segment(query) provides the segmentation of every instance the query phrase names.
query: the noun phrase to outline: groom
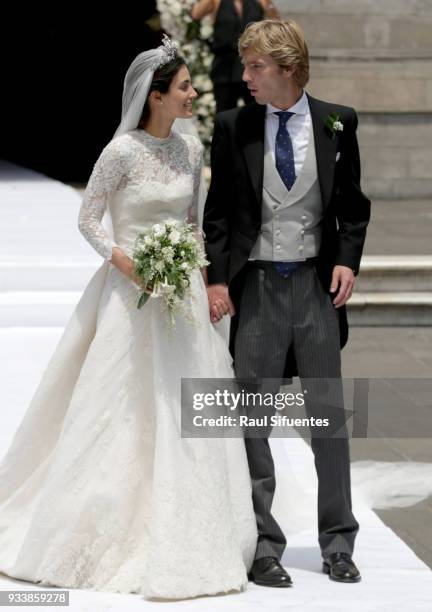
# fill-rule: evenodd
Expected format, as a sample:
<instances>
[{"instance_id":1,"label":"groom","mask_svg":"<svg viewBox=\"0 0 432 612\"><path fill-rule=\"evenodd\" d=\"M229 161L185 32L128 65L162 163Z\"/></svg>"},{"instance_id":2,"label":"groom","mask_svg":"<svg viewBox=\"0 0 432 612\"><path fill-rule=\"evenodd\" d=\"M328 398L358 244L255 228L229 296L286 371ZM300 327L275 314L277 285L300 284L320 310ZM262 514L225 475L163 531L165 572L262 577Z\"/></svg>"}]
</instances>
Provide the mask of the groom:
<instances>
[{"instance_id":1,"label":"groom","mask_svg":"<svg viewBox=\"0 0 432 612\"><path fill-rule=\"evenodd\" d=\"M244 69L243 78L255 99L252 104L218 114L215 121L211 160L212 178L204 213L203 226L210 265L208 269L208 294L211 318L214 323L226 314L231 316L230 346L237 378L246 379L300 377L341 379L340 349L347 342L348 330L345 304L349 300L359 268L370 212L370 202L360 189L360 160L356 135L357 117L354 109L315 99L303 90L309 79L308 49L301 29L293 20L250 23L238 42ZM355 538L359 529L351 505L349 443L347 437L327 438L311 436L311 442L318 479L318 539L323 560L323 570L334 581L359 582L360 574L352 559ZM268 438L245 438L258 528L258 543L250 577L257 584L276 587L292 586L291 578L279 563L287 541L271 513L275 484L274 468Z\"/></svg>"}]
</instances>

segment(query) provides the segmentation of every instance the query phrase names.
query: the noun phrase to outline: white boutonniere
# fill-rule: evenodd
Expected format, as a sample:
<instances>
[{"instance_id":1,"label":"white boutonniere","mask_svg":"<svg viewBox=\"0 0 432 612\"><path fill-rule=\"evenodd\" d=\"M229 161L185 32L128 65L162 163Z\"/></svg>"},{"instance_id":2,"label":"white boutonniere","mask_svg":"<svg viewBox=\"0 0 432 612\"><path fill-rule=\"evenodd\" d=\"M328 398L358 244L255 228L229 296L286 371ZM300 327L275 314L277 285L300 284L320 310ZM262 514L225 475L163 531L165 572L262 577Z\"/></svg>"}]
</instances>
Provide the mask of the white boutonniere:
<instances>
[{"instance_id":1,"label":"white boutonniere","mask_svg":"<svg viewBox=\"0 0 432 612\"><path fill-rule=\"evenodd\" d=\"M333 112L328 115L325 121L325 126L330 133L332 139L334 139L337 131L343 131L344 127L342 122L338 119L341 119L337 113Z\"/></svg>"}]
</instances>

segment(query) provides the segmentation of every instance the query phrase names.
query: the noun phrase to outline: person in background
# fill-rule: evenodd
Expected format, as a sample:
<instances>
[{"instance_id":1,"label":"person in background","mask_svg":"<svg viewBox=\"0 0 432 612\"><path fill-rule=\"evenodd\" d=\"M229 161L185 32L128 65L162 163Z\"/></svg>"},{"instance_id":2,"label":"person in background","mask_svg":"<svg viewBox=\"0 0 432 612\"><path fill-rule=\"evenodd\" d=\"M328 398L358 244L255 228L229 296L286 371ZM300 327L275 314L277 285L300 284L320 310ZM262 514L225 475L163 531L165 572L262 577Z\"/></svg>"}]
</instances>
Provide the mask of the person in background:
<instances>
[{"instance_id":1,"label":"person in background","mask_svg":"<svg viewBox=\"0 0 432 612\"><path fill-rule=\"evenodd\" d=\"M279 14L272 0L199 0L193 7L191 15L194 20L199 20L210 14L213 22L213 40L211 48L214 56L210 77L213 83L213 88L217 113L237 106L239 99L243 100L245 104L250 103L254 100L242 78L243 68L237 50L237 41L248 23L260 21L266 17L279 20Z\"/></svg>"}]
</instances>

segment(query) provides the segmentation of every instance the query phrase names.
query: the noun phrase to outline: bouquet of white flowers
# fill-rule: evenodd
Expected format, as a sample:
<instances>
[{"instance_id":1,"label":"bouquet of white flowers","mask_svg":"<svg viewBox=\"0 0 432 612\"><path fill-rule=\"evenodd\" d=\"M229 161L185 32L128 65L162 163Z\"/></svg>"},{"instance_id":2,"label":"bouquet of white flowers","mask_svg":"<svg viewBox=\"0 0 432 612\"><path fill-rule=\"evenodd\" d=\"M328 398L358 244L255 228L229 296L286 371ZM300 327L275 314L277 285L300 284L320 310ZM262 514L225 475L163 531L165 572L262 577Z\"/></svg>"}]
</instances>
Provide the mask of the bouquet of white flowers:
<instances>
[{"instance_id":1,"label":"bouquet of white flowers","mask_svg":"<svg viewBox=\"0 0 432 612\"><path fill-rule=\"evenodd\" d=\"M151 293L144 292L139 299L137 308L141 308L150 297L160 297L168 309L173 325L175 312L179 310L184 310L184 298L190 291L190 277L193 270L209 265L202 248L193 233L193 226L185 222L181 223L174 220L167 220L166 222L154 225L138 235L135 242L132 258L134 263L134 273L142 282L144 286L153 288Z\"/></svg>"}]
</instances>

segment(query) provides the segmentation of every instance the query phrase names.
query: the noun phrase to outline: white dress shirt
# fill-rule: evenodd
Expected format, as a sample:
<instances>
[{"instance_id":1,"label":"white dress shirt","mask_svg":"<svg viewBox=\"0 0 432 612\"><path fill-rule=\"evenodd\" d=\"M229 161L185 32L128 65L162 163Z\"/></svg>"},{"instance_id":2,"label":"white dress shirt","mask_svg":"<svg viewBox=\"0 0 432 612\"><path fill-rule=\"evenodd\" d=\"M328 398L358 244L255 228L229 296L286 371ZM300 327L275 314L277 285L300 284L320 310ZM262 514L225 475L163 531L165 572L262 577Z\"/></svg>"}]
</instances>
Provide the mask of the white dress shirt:
<instances>
[{"instance_id":1,"label":"white dress shirt","mask_svg":"<svg viewBox=\"0 0 432 612\"><path fill-rule=\"evenodd\" d=\"M307 97L304 90L303 95L293 106L288 109L279 109L267 103L265 129L267 141L273 156L273 160L275 160L275 147L276 137L279 127L279 117L275 113L283 110L295 113L286 123L286 128L291 138L293 148L295 169L296 177L298 177L304 162L306 155L312 124L311 116Z\"/></svg>"}]
</instances>

